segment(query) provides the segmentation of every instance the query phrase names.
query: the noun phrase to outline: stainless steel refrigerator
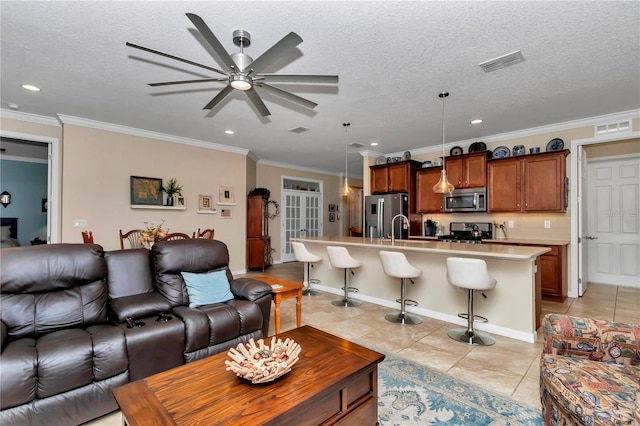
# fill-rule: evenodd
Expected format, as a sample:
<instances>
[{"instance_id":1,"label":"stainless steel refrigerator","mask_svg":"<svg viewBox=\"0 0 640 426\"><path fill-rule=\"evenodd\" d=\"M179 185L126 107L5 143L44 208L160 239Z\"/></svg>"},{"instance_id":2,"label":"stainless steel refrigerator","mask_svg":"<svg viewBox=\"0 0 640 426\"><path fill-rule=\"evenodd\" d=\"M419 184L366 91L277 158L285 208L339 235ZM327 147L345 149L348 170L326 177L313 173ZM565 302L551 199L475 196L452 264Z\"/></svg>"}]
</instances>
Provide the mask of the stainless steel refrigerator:
<instances>
[{"instance_id":1,"label":"stainless steel refrigerator","mask_svg":"<svg viewBox=\"0 0 640 426\"><path fill-rule=\"evenodd\" d=\"M408 218L406 222L403 218L397 218L394 224L395 228L394 234L395 238L402 239L408 239L409 234L408 211L408 193L393 193L395 194L374 195L366 196L364 208L365 212L365 236L373 238L391 238L392 220L396 215L401 214Z\"/></svg>"}]
</instances>

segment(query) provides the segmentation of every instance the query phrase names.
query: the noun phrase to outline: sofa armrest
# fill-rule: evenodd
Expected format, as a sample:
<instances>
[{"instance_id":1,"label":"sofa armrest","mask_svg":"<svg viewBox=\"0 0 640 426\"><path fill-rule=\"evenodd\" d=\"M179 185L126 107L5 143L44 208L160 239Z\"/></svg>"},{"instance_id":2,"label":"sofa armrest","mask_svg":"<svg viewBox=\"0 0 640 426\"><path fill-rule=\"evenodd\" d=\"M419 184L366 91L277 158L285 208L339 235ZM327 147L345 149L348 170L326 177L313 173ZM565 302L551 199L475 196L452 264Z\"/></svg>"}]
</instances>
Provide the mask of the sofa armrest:
<instances>
[{"instance_id":1,"label":"sofa armrest","mask_svg":"<svg viewBox=\"0 0 640 426\"><path fill-rule=\"evenodd\" d=\"M7 342L8 330L6 324L2 321L0 321L1 325L0 348L0 352L4 350L4 348Z\"/></svg>"},{"instance_id":2,"label":"sofa armrest","mask_svg":"<svg viewBox=\"0 0 640 426\"><path fill-rule=\"evenodd\" d=\"M264 282L249 278L239 278L233 280L230 284L231 292L238 298L254 301L272 293L272 287Z\"/></svg>"},{"instance_id":3,"label":"sofa armrest","mask_svg":"<svg viewBox=\"0 0 640 426\"><path fill-rule=\"evenodd\" d=\"M636 364L640 362L640 326L617 322L588 318L575 317L557 314L548 314L543 318L542 325L544 338L543 347L543 353L554 354L572 357L586 358L595 361L599 361L629 364Z\"/></svg>"},{"instance_id":4,"label":"sofa armrest","mask_svg":"<svg viewBox=\"0 0 640 426\"><path fill-rule=\"evenodd\" d=\"M112 318L118 323L125 322L126 317L140 318L172 310L172 306L169 301L157 292L151 292L122 297L114 299L110 299L108 303Z\"/></svg>"}]
</instances>

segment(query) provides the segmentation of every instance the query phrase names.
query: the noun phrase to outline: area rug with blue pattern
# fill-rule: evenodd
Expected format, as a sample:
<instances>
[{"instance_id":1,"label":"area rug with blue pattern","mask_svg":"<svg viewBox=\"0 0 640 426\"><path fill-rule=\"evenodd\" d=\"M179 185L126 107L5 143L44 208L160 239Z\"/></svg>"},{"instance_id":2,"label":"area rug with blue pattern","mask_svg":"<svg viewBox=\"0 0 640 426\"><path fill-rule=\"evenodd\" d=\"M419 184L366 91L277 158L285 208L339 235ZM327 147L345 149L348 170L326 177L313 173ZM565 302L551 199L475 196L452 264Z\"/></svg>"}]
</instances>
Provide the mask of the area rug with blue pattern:
<instances>
[{"instance_id":1,"label":"area rug with blue pattern","mask_svg":"<svg viewBox=\"0 0 640 426\"><path fill-rule=\"evenodd\" d=\"M504 425L542 425L541 410L536 410L506 397L494 394L442 372L420 365L394 355L387 354L385 359L378 367L378 417L381 425L424 425L489 425L493 426Z\"/></svg>"}]
</instances>

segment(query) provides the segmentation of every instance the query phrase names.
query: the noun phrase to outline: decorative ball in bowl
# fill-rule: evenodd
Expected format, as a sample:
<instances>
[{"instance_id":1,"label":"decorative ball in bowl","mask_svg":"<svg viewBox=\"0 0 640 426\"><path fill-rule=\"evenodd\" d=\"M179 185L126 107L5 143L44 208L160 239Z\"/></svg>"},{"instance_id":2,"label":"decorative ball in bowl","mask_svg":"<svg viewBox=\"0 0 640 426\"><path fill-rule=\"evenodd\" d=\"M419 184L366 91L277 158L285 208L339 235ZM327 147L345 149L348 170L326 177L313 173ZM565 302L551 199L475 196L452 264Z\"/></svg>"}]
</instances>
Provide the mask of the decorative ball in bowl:
<instances>
[{"instance_id":1,"label":"decorative ball in bowl","mask_svg":"<svg viewBox=\"0 0 640 426\"><path fill-rule=\"evenodd\" d=\"M250 381L255 384L269 382L291 371L291 367L299 360L298 356L301 350L301 346L291 339L287 338L284 342L274 336L271 340L270 344L266 344L262 338L256 342L251 338L247 344L240 343L236 348L231 348L227 354L231 360L225 360L226 370L234 372L237 376Z\"/></svg>"}]
</instances>

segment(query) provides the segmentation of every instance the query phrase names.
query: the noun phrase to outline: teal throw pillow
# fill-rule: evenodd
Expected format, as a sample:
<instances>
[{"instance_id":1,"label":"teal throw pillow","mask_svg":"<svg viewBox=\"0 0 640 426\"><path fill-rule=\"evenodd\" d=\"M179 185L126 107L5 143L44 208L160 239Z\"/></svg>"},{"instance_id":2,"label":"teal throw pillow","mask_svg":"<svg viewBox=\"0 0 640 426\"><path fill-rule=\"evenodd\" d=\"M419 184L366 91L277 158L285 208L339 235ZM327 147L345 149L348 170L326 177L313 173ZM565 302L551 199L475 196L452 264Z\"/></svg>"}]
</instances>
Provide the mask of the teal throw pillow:
<instances>
[{"instance_id":1,"label":"teal throw pillow","mask_svg":"<svg viewBox=\"0 0 640 426\"><path fill-rule=\"evenodd\" d=\"M225 302L234 298L230 290L230 285L225 270L219 270L205 273L198 273L180 272L186 284L189 298L189 307L196 307L209 304Z\"/></svg>"}]
</instances>

